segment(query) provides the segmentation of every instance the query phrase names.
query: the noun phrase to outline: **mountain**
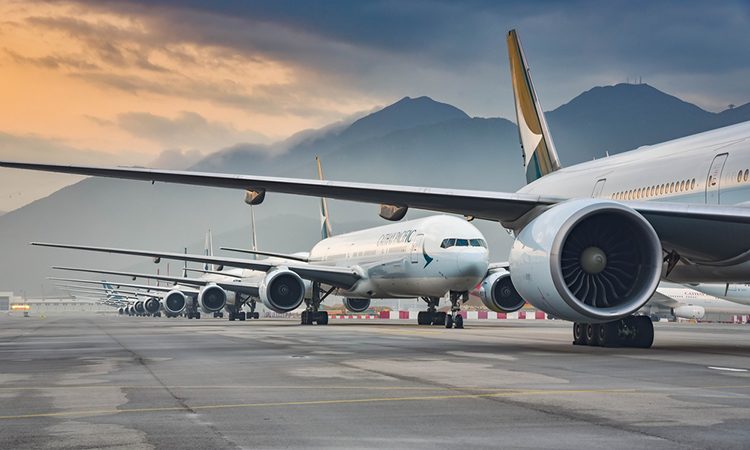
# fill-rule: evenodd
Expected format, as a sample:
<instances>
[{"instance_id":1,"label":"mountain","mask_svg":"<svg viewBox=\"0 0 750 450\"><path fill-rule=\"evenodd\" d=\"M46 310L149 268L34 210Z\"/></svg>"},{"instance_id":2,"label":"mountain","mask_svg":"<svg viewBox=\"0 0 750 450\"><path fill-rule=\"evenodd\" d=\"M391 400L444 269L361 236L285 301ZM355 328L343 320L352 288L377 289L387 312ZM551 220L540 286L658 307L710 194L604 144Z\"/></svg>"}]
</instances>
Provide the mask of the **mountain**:
<instances>
[{"instance_id":1,"label":"mountain","mask_svg":"<svg viewBox=\"0 0 750 450\"><path fill-rule=\"evenodd\" d=\"M327 179L504 191L513 191L524 185L521 154L516 126L504 118L473 118L457 108L425 97L407 98L356 120L301 134L274 146L240 145L217 152L192 167L197 170L311 178L315 176L314 155L321 155ZM187 245L193 252L202 252L204 232L211 227L217 245L248 246L250 209L243 201L243 193L233 190L91 178L0 217L0 247L6 257L0 259L0 290L38 290L52 263L112 268L138 267L142 270L154 270L154 264L140 259L28 247L27 242L37 240L181 251ZM750 106L744 105L719 113L708 112L647 85L621 85L592 88L548 114L550 128L563 163L571 164L661 141L750 119ZM308 250L319 238L318 203L315 199L270 193L263 204L255 208L261 248L285 252ZM378 206L336 201L329 203L335 233L386 223L377 216ZM495 223L476 222L489 241L493 260L505 260L512 239ZM420 211L409 211L408 218L428 214Z\"/></svg>"},{"instance_id":2,"label":"mountain","mask_svg":"<svg viewBox=\"0 0 750 450\"><path fill-rule=\"evenodd\" d=\"M4 211L0 210L0 216L4 215L6 212L7 211Z\"/></svg>"}]
</instances>

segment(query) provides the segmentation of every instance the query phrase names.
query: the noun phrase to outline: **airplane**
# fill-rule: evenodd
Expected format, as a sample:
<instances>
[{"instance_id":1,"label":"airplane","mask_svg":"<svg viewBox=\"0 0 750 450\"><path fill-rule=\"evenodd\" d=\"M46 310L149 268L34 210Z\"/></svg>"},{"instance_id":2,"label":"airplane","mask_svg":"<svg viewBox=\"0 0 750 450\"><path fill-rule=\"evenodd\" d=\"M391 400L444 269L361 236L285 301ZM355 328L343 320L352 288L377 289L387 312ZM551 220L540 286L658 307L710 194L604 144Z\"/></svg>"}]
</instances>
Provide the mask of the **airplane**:
<instances>
[{"instance_id":1,"label":"airplane","mask_svg":"<svg viewBox=\"0 0 750 450\"><path fill-rule=\"evenodd\" d=\"M676 285L675 286L661 285L647 306L643 308L642 312L649 315L654 320L662 317L701 320L709 314L738 315L750 315L750 305L745 305L726 300L688 287Z\"/></svg>"},{"instance_id":2,"label":"airplane","mask_svg":"<svg viewBox=\"0 0 750 450\"><path fill-rule=\"evenodd\" d=\"M511 29L507 38L517 121L527 184L515 193L436 188L153 169L76 166L0 161L0 167L246 190L246 202L262 204L268 191L380 204L380 217L395 221L402 220L410 207L496 221L515 234L506 268L515 291L536 308L573 323L573 344L651 348L655 334L650 319L633 315L653 296L660 279L681 283L745 283L750 265L750 210L741 204L750 200L750 150L750 121L566 167L562 167L531 79L529 68L516 31ZM341 276L351 280L357 275L347 270Z\"/></svg>"},{"instance_id":3,"label":"airplane","mask_svg":"<svg viewBox=\"0 0 750 450\"><path fill-rule=\"evenodd\" d=\"M171 258L203 262L206 275L200 279L218 282L223 277L237 278L219 286L230 291L237 281L247 287L257 286L258 294L266 306L277 312L287 312L298 308L305 301L306 307L301 316L301 324L328 324L327 312L319 310L321 302L333 292L344 297L345 308L355 312L365 311L373 298L422 298L427 304L427 310L418 314L418 324L463 328L463 317L459 314L460 304L468 299L468 292L488 275L488 249L482 233L464 219L441 215L373 228L337 236L333 235L326 200L321 198L321 241L309 252L288 255L252 250L228 249L269 256L266 260L244 260L244 269L218 272L213 270L214 264L224 267L239 267L236 260L213 257L209 237L205 256L157 253L148 254L155 259ZM279 288L264 288L280 266L292 270L311 270L317 264L318 276L330 274L332 269L334 277L328 280L311 278L301 272L296 286L288 282ZM495 296L505 294L505 290L491 288L501 276L493 271L489 280L485 280L486 289L482 297L484 302L496 310L511 312L507 305L495 301ZM54 268L91 273L169 280L174 278L116 271L61 267ZM451 296L451 313L436 311L440 298L448 292ZM335 279L343 268L356 274L355 283ZM275 302L274 296L282 297L294 291L293 300L285 305ZM113 253L131 253L127 250L101 248L97 250ZM319 177L323 177L320 160L316 158ZM258 264L266 264L265 272L255 268ZM523 302L517 302L510 306L522 307ZM92 247L77 247L77 249L96 250Z\"/></svg>"},{"instance_id":4,"label":"airplane","mask_svg":"<svg viewBox=\"0 0 750 450\"><path fill-rule=\"evenodd\" d=\"M696 284L690 284L686 286L689 288L707 295L719 298L743 305L750 305L750 284L742 283L727 283L723 284L701 283Z\"/></svg>"}]
</instances>

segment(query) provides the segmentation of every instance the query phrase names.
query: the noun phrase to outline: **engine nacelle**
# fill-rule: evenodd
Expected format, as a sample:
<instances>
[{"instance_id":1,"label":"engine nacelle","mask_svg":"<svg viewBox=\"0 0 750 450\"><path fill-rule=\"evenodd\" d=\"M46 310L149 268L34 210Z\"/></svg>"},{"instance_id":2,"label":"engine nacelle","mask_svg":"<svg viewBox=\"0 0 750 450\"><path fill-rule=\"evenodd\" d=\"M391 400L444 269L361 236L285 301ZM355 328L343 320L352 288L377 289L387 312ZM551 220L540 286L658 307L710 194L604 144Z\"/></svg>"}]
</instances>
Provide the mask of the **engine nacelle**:
<instances>
[{"instance_id":1,"label":"engine nacelle","mask_svg":"<svg viewBox=\"0 0 750 450\"><path fill-rule=\"evenodd\" d=\"M160 309L160 303L158 298L153 297L148 299L143 302L146 313L152 315L157 313Z\"/></svg>"},{"instance_id":2,"label":"engine nacelle","mask_svg":"<svg viewBox=\"0 0 750 450\"><path fill-rule=\"evenodd\" d=\"M187 299L185 295L180 291L176 290L172 290L165 295L162 299L162 305L165 311L170 314L179 314L185 310L187 303Z\"/></svg>"},{"instance_id":3,"label":"engine nacelle","mask_svg":"<svg viewBox=\"0 0 750 450\"><path fill-rule=\"evenodd\" d=\"M620 203L596 199L576 199L553 206L528 223L518 234L509 257L511 279L519 294L535 307L564 320L588 323L599 323L617 320L632 314L641 308L650 298L658 285L662 269L662 250L658 236L648 221L634 210Z\"/></svg>"},{"instance_id":4,"label":"engine nacelle","mask_svg":"<svg viewBox=\"0 0 750 450\"><path fill-rule=\"evenodd\" d=\"M525 301L519 294L515 288L511 279L510 272L504 269L500 269L488 275L481 283L479 293L480 298L485 307L495 312L509 313L517 311L524 306Z\"/></svg>"},{"instance_id":5,"label":"engine nacelle","mask_svg":"<svg viewBox=\"0 0 750 450\"><path fill-rule=\"evenodd\" d=\"M118 313L119 315L123 315L125 313L125 309L124 307L120 307L119 309L118 307Z\"/></svg>"},{"instance_id":6,"label":"engine nacelle","mask_svg":"<svg viewBox=\"0 0 750 450\"><path fill-rule=\"evenodd\" d=\"M690 305L682 305L672 309L672 313L675 317L685 319L696 319L694 320L702 319L705 315L705 308L700 306Z\"/></svg>"},{"instance_id":7,"label":"engine nacelle","mask_svg":"<svg viewBox=\"0 0 750 450\"><path fill-rule=\"evenodd\" d=\"M359 313L366 311L370 306L371 300L367 298L344 298L343 303L347 310L352 312Z\"/></svg>"},{"instance_id":8,"label":"engine nacelle","mask_svg":"<svg viewBox=\"0 0 750 450\"><path fill-rule=\"evenodd\" d=\"M298 308L303 302L306 289L305 284L299 275L287 269L278 269L268 273L259 286L259 295L261 300L266 307L271 310L278 313L284 313L292 311Z\"/></svg>"},{"instance_id":9,"label":"engine nacelle","mask_svg":"<svg viewBox=\"0 0 750 450\"><path fill-rule=\"evenodd\" d=\"M198 303L202 310L207 313L211 313L219 311L223 309L227 302L227 294L225 290L217 285L213 284L202 287L198 295Z\"/></svg>"},{"instance_id":10,"label":"engine nacelle","mask_svg":"<svg viewBox=\"0 0 750 450\"><path fill-rule=\"evenodd\" d=\"M136 314L141 315L146 313L146 312L143 301L136 301L133 306L134 312Z\"/></svg>"}]
</instances>

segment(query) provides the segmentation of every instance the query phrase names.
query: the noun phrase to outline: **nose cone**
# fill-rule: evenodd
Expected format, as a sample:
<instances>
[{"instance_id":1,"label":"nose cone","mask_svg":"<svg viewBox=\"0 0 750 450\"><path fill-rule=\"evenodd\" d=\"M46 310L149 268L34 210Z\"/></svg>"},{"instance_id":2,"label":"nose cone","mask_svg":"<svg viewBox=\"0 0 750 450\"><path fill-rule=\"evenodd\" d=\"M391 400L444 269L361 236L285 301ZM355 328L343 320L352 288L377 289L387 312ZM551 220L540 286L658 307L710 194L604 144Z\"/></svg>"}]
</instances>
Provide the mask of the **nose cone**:
<instances>
[{"instance_id":1,"label":"nose cone","mask_svg":"<svg viewBox=\"0 0 750 450\"><path fill-rule=\"evenodd\" d=\"M481 248L483 249L472 249L472 251L462 252L457 261L460 276L465 277L474 277L478 279L482 279L486 275L489 264L488 250Z\"/></svg>"}]
</instances>

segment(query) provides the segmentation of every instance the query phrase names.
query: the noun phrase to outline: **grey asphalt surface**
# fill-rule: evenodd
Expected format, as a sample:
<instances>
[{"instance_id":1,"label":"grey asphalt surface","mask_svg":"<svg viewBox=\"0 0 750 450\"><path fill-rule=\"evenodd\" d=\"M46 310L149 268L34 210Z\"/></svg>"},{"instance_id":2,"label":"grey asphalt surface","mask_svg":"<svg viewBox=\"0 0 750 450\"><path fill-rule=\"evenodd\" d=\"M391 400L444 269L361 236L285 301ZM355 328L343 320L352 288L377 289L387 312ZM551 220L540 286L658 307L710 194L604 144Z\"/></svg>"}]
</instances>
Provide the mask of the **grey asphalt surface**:
<instances>
[{"instance_id":1,"label":"grey asphalt surface","mask_svg":"<svg viewBox=\"0 0 750 450\"><path fill-rule=\"evenodd\" d=\"M231 322L212 318L197 321L86 315L45 318L0 317L0 448L480 448L750 448L750 371L750 334L750 325L657 324L655 345L651 350L572 347L570 324L559 322L468 322L465 330L423 327L404 321L333 321L328 327L298 325L290 320Z\"/></svg>"}]
</instances>

